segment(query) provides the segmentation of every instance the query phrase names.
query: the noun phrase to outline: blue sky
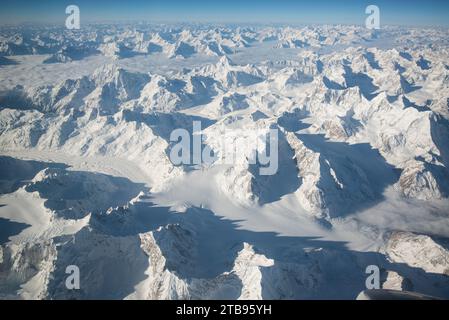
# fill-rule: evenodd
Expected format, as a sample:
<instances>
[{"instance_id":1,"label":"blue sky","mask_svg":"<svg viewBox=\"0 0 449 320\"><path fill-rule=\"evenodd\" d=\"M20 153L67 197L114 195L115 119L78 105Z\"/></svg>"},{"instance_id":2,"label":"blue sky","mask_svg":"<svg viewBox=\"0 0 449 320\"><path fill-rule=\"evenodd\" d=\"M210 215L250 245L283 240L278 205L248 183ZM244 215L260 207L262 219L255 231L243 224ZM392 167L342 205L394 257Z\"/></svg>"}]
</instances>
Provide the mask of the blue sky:
<instances>
[{"instance_id":1,"label":"blue sky","mask_svg":"<svg viewBox=\"0 0 449 320\"><path fill-rule=\"evenodd\" d=\"M70 4L77 4L80 8L82 22L120 20L136 20L182 22L232 22L265 23L273 22L286 23L324 23L333 24L337 23L358 24L363 24L366 17L364 12L367 5L372 4L379 6L381 13L381 23L399 25L430 25L449 26L449 1L443 0L428 0L424 1L410 0L373 0L369 1L359 0L231 0L130 0L126 1L110 0L72 0L68 1L62 0L0 0L0 18L2 23L27 22L40 22L63 23L65 19L65 7Z\"/></svg>"}]
</instances>

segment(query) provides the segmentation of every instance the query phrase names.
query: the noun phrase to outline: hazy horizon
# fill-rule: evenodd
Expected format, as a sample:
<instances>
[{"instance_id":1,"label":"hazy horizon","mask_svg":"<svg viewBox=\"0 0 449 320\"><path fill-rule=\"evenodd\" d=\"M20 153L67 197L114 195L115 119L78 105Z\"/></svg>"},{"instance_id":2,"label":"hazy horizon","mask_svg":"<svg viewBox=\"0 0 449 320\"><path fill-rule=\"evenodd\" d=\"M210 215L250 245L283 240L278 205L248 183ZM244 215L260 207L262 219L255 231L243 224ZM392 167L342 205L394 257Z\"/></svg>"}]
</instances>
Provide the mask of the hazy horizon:
<instances>
[{"instance_id":1,"label":"hazy horizon","mask_svg":"<svg viewBox=\"0 0 449 320\"><path fill-rule=\"evenodd\" d=\"M121 22L128 21L162 22L173 23L237 23L260 24L274 23L281 24L341 24L358 25L363 24L366 18L365 9L369 4L377 5L380 9L382 25L427 26L449 27L449 2L432 0L428 1L369 1L351 0L343 2L320 0L311 3L303 1L289 1L277 2L270 0L255 1L251 0L245 1L208 2L203 0L185 1L174 0L168 1L152 0L148 1L132 0L125 3L116 0L108 1L101 0L96 2L82 0L78 1L59 1L49 0L37 2L33 1L20 0L16 1L0 1L1 7L0 16L2 25L9 24L40 23L63 24L66 18L65 8L72 4L79 6L81 13L81 19L86 23L109 21Z\"/></svg>"}]
</instances>

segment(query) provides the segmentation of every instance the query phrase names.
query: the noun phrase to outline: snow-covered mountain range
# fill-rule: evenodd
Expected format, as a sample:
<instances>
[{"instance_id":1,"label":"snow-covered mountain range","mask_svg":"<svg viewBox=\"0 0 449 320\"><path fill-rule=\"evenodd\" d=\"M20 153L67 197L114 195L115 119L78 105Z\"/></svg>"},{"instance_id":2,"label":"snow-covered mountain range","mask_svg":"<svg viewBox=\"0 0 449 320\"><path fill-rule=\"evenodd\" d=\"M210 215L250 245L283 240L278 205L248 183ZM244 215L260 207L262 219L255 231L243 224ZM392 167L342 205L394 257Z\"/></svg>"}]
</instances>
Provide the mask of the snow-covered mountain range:
<instances>
[{"instance_id":1,"label":"snow-covered mountain range","mask_svg":"<svg viewBox=\"0 0 449 320\"><path fill-rule=\"evenodd\" d=\"M0 297L32 299L104 298L123 299L276 299L355 298L365 288L366 266L377 265L381 270L381 286L386 289L409 290L449 299L449 30L388 27L376 31L356 26L263 27L188 25L138 25L90 25L74 31L50 27L2 28L0 38ZM174 129L185 129L192 133L193 121L201 122L205 144L219 154L223 130L239 132L237 139L247 131L271 128L279 129L277 174L264 177L248 159L232 165L210 164L206 166L174 165L169 156L174 143L169 136ZM80 290L68 290L65 285L67 265L80 267Z\"/></svg>"}]
</instances>

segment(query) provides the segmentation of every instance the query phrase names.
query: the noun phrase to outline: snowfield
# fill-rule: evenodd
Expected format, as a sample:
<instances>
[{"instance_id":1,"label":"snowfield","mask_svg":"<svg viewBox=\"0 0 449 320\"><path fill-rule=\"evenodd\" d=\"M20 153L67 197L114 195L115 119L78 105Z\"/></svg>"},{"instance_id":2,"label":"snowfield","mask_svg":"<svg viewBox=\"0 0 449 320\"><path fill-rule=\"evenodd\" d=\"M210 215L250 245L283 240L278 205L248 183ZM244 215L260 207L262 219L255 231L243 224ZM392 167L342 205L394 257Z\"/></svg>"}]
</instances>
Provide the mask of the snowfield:
<instances>
[{"instance_id":1,"label":"snowfield","mask_svg":"<svg viewBox=\"0 0 449 320\"><path fill-rule=\"evenodd\" d=\"M374 264L381 269L381 288L408 291L449 299L449 29L385 27L376 31L356 26L306 26L302 27L124 24L92 25L74 31L53 27L3 27L0 31L0 299L354 299L365 289L366 268ZM192 135L194 121L202 125L203 143L219 154L223 130L236 132L233 143L248 130L278 129L278 169L274 175L264 175L247 158L234 164L174 165L169 156L174 143L169 137L174 129L185 129ZM66 266L75 265L80 269L80 290L66 288Z\"/></svg>"}]
</instances>

